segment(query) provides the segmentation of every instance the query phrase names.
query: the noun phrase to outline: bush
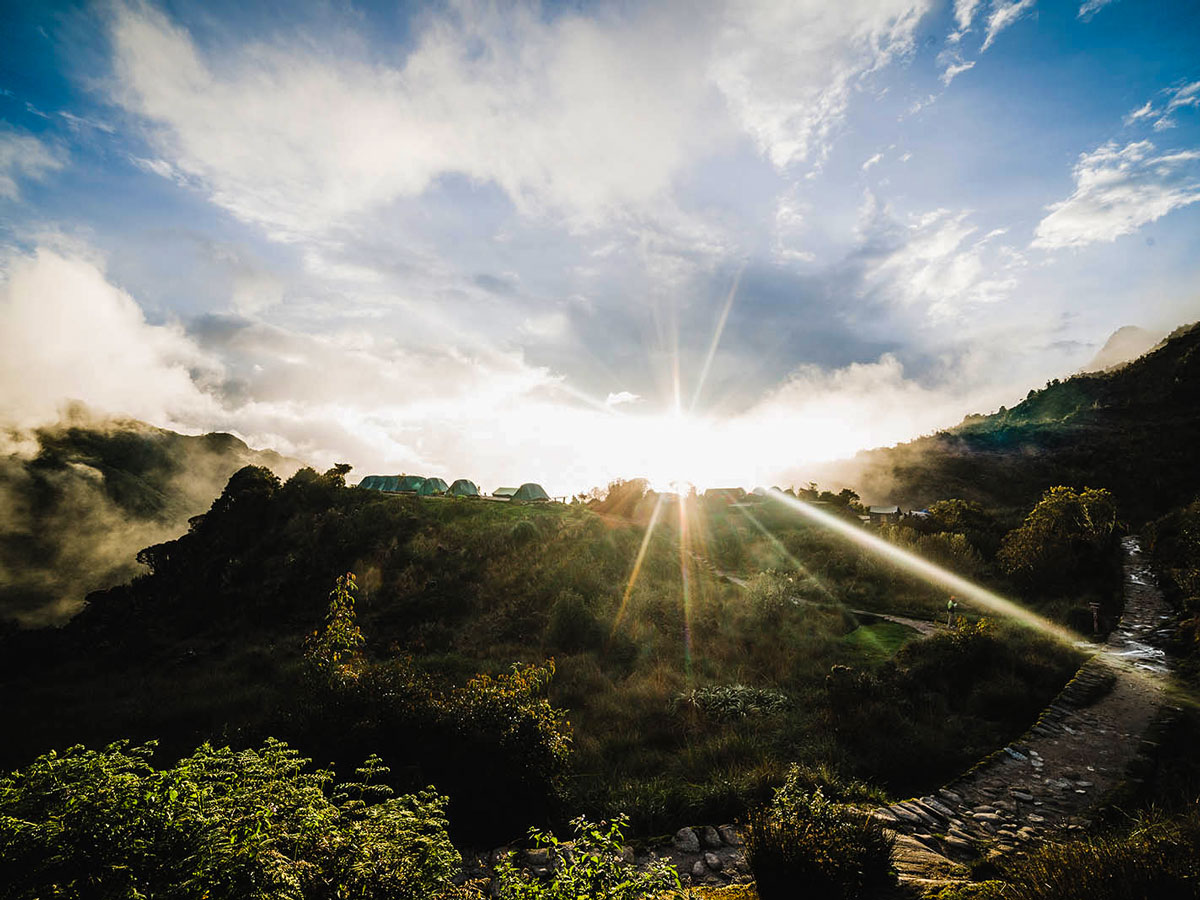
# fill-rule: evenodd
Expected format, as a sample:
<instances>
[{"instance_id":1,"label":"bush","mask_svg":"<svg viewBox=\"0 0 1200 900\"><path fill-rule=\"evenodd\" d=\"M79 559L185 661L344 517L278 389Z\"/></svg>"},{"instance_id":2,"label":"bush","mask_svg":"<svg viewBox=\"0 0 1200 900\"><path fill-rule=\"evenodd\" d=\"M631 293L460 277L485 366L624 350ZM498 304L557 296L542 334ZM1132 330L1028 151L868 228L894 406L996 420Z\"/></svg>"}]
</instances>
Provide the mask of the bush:
<instances>
[{"instance_id":1,"label":"bush","mask_svg":"<svg viewBox=\"0 0 1200 900\"><path fill-rule=\"evenodd\" d=\"M528 872L517 869L510 858L504 860L496 867L494 895L499 900L639 900L682 889L677 871L665 861L658 861L644 869L636 870L623 860L622 831L628 822L623 816L611 822L592 823L581 816L571 822L576 838L570 845L561 843L552 833L531 829L530 835L536 847L549 849L554 867L550 879L542 882Z\"/></svg>"},{"instance_id":2,"label":"bush","mask_svg":"<svg viewBox=\"0 0 1200 900\"><path fill-rule=\"evenodd\" d=\"M305 771L309 762L282 743L270 739L261 750L215 749L206 744L171 768L158 770L149 764L153 748L114 744L99 752L76 746L62 754L48 753L27 767L0 780L0 898L164 898L225 897L317 900L385 896L399 900L448 897L461 861L446 833L445 800L430 791L388 799L389 789L372 781L386 771L375 758L359 771L360 781L331 789L332 771Z\"/></svg>"},{"instance_id":3,"label":"bush","mask_svg":"<svg viewBox=\"0 0 1200 900\"><path fill-rule=\"evenodd\" d=\"M550 610L546 633L547 640L550 645L566 652L577 652L597 647L603 640L604 630L582 596L576 591L566 589L561 592L555 600Z\"/></svg>"},{"instance_id":4,"label":"bush","mask_svg":"<svg viewBox=\"0 0 1200 900\"><path fill-rule=\"evenodd\" d=\"M893 842L866 813L828 800L819 788L811 792L800 791L778 792L772 804L752 811L748 817L746 841L747 860L753 873L761 900L792 899L801 894L815 898L845 900L872 896L895 881L891 866Z\"/></svg>"}]
</instances>

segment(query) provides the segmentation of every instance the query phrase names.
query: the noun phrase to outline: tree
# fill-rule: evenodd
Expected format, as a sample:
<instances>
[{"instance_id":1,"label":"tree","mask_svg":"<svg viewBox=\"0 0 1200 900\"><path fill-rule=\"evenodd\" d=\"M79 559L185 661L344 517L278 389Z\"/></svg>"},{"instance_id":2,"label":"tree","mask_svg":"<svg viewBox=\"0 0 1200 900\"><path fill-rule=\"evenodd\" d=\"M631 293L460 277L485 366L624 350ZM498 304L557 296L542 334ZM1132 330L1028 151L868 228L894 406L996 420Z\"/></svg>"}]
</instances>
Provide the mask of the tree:
<instances>
[{"instance_id":1,"label":"tree","mask_svg":"<svg viewBox=\"0 0 1200 900\"><path fill-rule=\"evenodd\" d=\"M1084 488L1080 493L1069 487L1058 486L1049 489L1027 516L1023 524L1006 535L997 554L997 562L1006 574L1029 579L1042 578L1068 577L1083 564L1109 548L1117 527L1116 507L1110 492L1104 489Z\"/></svg>"}]
</instances>

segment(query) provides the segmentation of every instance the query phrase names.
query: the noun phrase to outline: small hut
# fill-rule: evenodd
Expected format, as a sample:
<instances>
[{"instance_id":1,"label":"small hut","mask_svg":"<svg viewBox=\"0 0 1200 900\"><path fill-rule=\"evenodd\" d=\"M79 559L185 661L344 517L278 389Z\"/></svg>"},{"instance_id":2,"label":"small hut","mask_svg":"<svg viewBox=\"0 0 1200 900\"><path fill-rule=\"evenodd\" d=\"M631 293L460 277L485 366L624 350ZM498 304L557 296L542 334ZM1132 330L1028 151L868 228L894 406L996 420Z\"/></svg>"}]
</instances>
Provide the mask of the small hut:
<instances>
[{"instance_id":1,"label":"small hut","mask_svg":"<svg viewBox=\"0 0 1200 900\"><path fill-rule=\"evenodd\" d=\"M513 495L511 499L516 501L537 502L548 502L550 498L544 489L539 484L533 483L525 483L520 486Z\"/></svg>"},{"instance_id":2,"label":"small hut","mask_svg":"<svg viewBox=\"0 0 1200 900\"><path fill-rule=\"evenodd\" d=\"M451 484L447 492L449 496L466 497L480 497L480 492L478 486L473 482L467 479L458 479Z\"/></svg>"},{"instance_id":3,"label":"small hut","mask_svg":"<svg viewBox=\"0 0 1200 900\"><path fill-rule=\"evenodd\" d=\"M892 505L894 506L870 506L868 510L869 518L872 524L890 524L899 522L902 515L901 507Z\"/></svg>"}]
</instances>

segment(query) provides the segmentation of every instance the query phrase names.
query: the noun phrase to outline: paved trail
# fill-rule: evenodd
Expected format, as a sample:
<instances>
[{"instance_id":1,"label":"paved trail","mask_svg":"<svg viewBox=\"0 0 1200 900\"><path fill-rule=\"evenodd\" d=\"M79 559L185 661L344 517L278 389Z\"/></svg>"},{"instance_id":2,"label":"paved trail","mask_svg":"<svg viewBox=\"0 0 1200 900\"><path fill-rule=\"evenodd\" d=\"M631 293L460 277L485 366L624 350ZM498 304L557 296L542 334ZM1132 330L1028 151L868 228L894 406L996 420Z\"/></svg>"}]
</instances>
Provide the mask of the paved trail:
<instances>
[{"instance_id":1,"label":"paved trail","mask_svg":"<svg viewBox=\"0 0 1200 900\"><path fill-rule=\"evenodd\" d=\"M1026 735L932 795L878 809L874 815L897 833L896 865L904 879L911 882L942 881L963 876L957 861L985 854L1010 854L1053 834L1082 828L1098 800L1121 781L1125 770L1142 747L1142 737L1165 703L1164 690L1169 672L1164 652L1155 644L1171 623L1171 611L1160 594L1136 536L1123 540L1125 609L1120 623L1101 650L1087 662Z\"/></svg>"}]
</instances>

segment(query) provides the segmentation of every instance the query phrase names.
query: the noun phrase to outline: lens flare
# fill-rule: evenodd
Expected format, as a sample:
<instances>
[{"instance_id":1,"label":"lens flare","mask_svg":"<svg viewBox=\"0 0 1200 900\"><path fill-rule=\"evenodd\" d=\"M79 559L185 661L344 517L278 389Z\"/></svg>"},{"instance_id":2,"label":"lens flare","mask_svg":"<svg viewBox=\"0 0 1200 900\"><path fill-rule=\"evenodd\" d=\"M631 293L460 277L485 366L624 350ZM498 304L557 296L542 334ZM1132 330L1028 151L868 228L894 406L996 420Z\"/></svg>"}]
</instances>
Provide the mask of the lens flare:
<instances>
[{"instance_id":1,"label":"lens flare","mask_svg":"<svg viewBox=\"0 0 1200 900\"><path fill-rule=\"evenodd\" d=\"M625 590L614 621L612 630L614 634L621 622L626 610L628 602L635 586L663 504L663 495L659 494L648 523L632 569L630 577Z\"/></svg>"},{"instance_id":2,"label":"lens flare","mask_svg":"<svg viewBox=\"0 0 1200 900\"><path fill-rule=\"evenodd\" d=\"M832 530L896 565L903 570L933 586L940 587L993 613L1014 619L1072 646L1080 646L1079 636L1017 604L931 562L870 533L858 526L783 493L772 490L769 497L819 524Z\"/></svg>"}]
</instances>

